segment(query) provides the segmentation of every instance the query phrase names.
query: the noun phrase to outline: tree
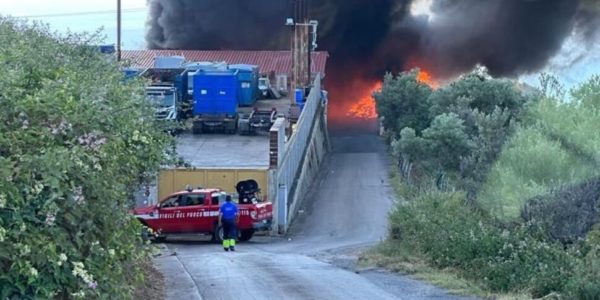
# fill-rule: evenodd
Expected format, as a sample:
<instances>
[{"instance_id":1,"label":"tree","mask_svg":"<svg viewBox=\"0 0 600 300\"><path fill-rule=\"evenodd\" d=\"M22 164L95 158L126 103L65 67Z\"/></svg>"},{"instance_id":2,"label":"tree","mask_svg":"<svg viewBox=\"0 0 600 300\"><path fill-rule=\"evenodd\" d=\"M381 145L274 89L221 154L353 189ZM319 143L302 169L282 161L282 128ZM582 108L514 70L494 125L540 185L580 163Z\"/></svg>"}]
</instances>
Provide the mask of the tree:
<instances>
[{"instance_id":1,"label":"tree","mask_svg":"<svg viewBox=\"0 0 600 300\"><path fill-rule=\"evenodd\" d=\"M503 110L497 107L495 111L490 114L486 114L474 110L473 114L478 134L472 137L474 148L470 155L462 157L460 163L460 177L459 186L467 192L467 197L469 201L474 201L478 190L485 181L488 173L493 164L496 160L507 140L514 130L513 122L510 121L511 114L507 110Z\"/></svg>"},{"instance_id":2,"label":"tree","mask_svg":"<svg viewBox=\"0 0 600 300\"><path fill-rule=\"evenodd\" d=\"M394 154L398 157L403 154L408 156L412 160L422 160L428 157L428 152L427 145L426 141L422 138L417 136L415 130L407 127L402 130L400 134L400 139L396 140L392 143L392 147Z\"/></svg>"},{"instance_id":3,"label":"tree","mask_svg":"<svg viewBox=\"0 0 600 300\"><path fill-rule=\"evenodd\" d=\"M428 146L426 142L423 138L416 136L415 130L407 127L401 131L399 139L393 139L391 144L394 157L397 159L400 173L404 178L410 179L410 176L413 162L424 162L429 156L430 151L428 150Z\"/></svg>"},{"instance_id":4,"label":"tree","mask_svg":"<svg viewBox=\"0 0 600 300\"><path fill-rule=\"evenodd\" d=\"M135 265L137 260L145 257L139 237L140 225L127 212L132 191L158 169L167 157L167 150L171 140L155 122L152 107L144 101L141 83L134 81L125 82L116 62L86 45L95 41L93 37L72 35L62 37L51 33L47 28L0 17L0 63L3 73L0 77L0 214L0 299L29 298L130 298L131 286L140 276Z\"/></svg>"},{"instance_id":5,"label":"tree","mask_svg":"<svg viewBox=\"0 0 600 300\"><path fill-rule=\"evenodd\" d=\"M425 84L417 81L418 69L407 73L401 73L395 78L389 73L385 75L381 92L374 93L378 114L383 117L383 124L386 129L390 131L399 133L402 129L408 127L413 128L418 134L427 127L430 121L428 96L432 93L432 89Z\"/></svg>"},{"instance_id":6,"label":"tree","mask_svg":"<svg viewBox=\"0 0 600 300\"><path fill-rule=\"evenodd\" d=\"M600 75L594 75L587 81L582 84L571 91L571 95L575 103L579 104L589 109L593 109L597 110L600 109L600 93L597 91L600 91Z\"/></svg>"},{"instance_id":7,"label":"tree","mask_svg":"<svg viewBox=\"0 0 600 300\"><path fill-rule=\"evenodd\" d=\"M431 151L431 155L438 166L448 169L458 169L461 157L468 155L474 146L465 131L463 120L453 113L437 115L430 127L423 131L423 137L427 142Z\"/></svg>"},{"instance_id":8,"label":"tree","mask_svg":"<svg viewBox=\"0 0 600 300\"><path fill-rule=\"evenodd\" d=\"M474 111L486 114L492 114L498 108L509 111L512 118L520 118L526 103L530 102L536 98L528 96L522 91L518 85L511 81L502 79L495 79L480 73L472 73L461 77L456 81L432 94L429 100L431 104L430 112L431 118L443 113L453 112L460 116L466 122L465 124L470 131L476 130L476 120L474 115ZM469 134L476 134L476 132L472 132Z\"/></svg>"}]
</instances>

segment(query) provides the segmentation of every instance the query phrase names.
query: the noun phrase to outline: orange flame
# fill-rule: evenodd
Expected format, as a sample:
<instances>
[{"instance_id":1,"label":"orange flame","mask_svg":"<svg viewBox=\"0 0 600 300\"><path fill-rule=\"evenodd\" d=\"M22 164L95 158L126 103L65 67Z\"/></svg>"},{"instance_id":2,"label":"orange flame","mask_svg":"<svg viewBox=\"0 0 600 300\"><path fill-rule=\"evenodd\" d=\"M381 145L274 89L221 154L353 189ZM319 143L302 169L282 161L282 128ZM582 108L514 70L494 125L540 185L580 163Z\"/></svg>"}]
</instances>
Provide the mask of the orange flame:
<instances>
[{"instance_id":1,"label":"orange flame","mask_svg":"<svg viewBox=\"0 0 600 300\"><path fill-rule=\"evenodd\" d=\"M372 94L382 89L382 82L369 83L367 82L358 81L352 84L353 89L358 90L359 92L356 102L352 103L349 107L344 108L345 114L348 117L367 120L377 119L378 115L376 109L376 104ZM435 80L428 71L420 70L417 76L417 81L427 85L434 89L439 88L439 83Z\"/></svg>"},{"instance_id":2,"label":"orange flame","mask_svg":"<svg viewBox=\"0 0 600 300\"><path fill-rule=\"evenodd\" d=\"M352 104L347 114L347 116L364 119L373 119L377 118L377 114L375 101L372 95L375 92L381 90L382 86L382 82L377 82L369 89L364 91L358 102Z\"/></svg>"},{"instance_id":3,"label":"orange flame","mask_svg":"<svg viewBox=\"0 0 600 300\"><path fill-rule=\"evenodd\" d=\"M436 89L439 87L439 83L438 83L434 80L432 78L429 72L422 70L420 70L417 76L417 81L419 82L427 85L434 89Z\"/></svg>"}]
</instances>

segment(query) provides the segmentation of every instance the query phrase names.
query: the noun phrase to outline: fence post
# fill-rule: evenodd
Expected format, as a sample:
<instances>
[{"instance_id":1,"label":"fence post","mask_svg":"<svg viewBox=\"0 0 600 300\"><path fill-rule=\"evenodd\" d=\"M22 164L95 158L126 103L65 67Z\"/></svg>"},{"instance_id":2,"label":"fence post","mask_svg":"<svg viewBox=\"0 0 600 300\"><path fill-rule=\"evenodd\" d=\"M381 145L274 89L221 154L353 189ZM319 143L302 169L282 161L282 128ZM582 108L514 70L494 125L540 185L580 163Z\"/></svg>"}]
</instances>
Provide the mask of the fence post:
<instances>
[{"instance_id":1,"label":"fence post","mask_svg":"<svg viewBox=\"0 0 600 300\"><path fill-rule=\"evenodd\" d=\"M277 205L278 207L278 233L283 235L286 231L287 223L287 186L284 184L279 184L278 187Z\"/></svg>"}]
</instances>

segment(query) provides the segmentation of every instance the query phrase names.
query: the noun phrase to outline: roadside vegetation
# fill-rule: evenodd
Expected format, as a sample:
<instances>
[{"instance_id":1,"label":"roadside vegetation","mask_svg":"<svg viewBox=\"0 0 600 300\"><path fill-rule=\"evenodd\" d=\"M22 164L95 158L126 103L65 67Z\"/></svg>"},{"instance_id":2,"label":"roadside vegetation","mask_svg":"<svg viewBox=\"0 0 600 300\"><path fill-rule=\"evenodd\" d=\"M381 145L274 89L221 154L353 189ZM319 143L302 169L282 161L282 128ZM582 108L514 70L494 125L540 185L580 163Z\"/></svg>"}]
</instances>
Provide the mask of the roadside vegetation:
<instances>
[{"instance_id":1,"label":"roadside vegetation","mask_svg":"<svg viewBox=\"0 0 600 300\"><path fill-rule=\"evenodd\" d=\"M171 138L155 123L153 109L144 102L141 82L125 81L117 63L91 46L97 41L93 36L85 35L58 36L46 27L0 17L0 105L0 249L0 299L132 299L134 291L144 281L141 262L150 261L148 251L140 238L140 224L128 214L133 192L153 174L167 159Z\"/></svg>"},{"instance_id":2,"label":"roadside vegetation","mask_svg":"<svg viewBox=\"0 0 600 300\"><path fill-rule=\"evenodd\" d=\"M565 299L600 299L600 130L600 76L595 76L566 94L554 77L546 75L541 76L542 89L538 91L509 80L492 78L483 70L476 70L437 90L419 82L415 71L385 77L382 90L374 94L396 165L393 178L399 198L395 208L390 214L390 234L387 241L365 255L363 259L404 272L422 274L428 267L453 276L441 283L446 286L464 285L457 292L487 296L497 293L518 297L535 298L549 296Z\"/></svg>"}]
</instances>

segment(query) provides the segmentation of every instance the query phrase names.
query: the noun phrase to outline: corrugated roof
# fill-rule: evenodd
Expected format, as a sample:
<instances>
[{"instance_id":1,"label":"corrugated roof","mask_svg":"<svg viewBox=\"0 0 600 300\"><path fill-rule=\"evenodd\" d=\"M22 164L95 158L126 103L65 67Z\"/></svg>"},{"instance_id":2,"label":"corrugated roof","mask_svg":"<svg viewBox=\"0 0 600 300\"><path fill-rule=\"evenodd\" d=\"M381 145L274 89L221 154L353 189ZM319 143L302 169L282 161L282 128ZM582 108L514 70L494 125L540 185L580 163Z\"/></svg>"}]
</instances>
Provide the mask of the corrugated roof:
<instances>
[{"instance_id":1,"label":"corrugated roof","mask_svg":"<svg viewBox=\"0 0 600 300\"><path fill-rule=\"evenodd\" d=\"M227 50L223 51L217 50L213 51L195 50L123 50L122 55L123 60L129 60L133 67L149 68L153 66L155 57L164 56L184 56L188 62L211 61L224 61L230 64L248 64L259 65L261 74L273 72L277 74L290 74L292 67L291 51L233 51ZM328 56L328 52L318 51L312 53L312 69L313 73L317 72L324 75Z\"/></svg>"}]
</instances>

